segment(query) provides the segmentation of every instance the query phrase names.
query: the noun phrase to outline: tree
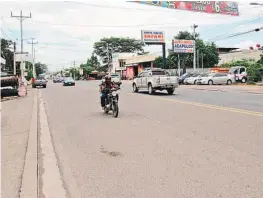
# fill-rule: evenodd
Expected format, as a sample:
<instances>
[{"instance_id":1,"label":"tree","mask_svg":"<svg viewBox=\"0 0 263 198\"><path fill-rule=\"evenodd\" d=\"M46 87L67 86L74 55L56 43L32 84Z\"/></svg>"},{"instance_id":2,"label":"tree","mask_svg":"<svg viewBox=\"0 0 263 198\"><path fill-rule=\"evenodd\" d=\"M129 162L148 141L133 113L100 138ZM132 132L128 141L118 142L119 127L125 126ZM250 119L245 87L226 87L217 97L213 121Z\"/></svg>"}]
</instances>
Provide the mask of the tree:
<instances>
[{"instance_id":1,"label":"tree","mask_svg":"<svg viewBox=\"0 0 263 198\"><path fill-rule=\"evenodd\" d=\"M13 52L9 49L12 47L13 43L11 40L1 39L1 57L3 57L6 61L6 66L7 70L12 72L13 70L13 57L14 59Z\"/></svg>"},{"instance_id":2,"label":"tree","mask_svg":"<svg viewBox=\"0 0 263 198\"><path fill-rule=\"evenodd\" d=\"M36 73L37 77L39 74L42 74L48 71L48 69L47 65L43 64L39 62L37 63L35 63Z\"/></svg>"},{"instance_id":3,"label":"tree","mask_svg":"<svg viewBox=\"0 0 263 198\"><path fill-rule=\"evenodd\" d=\"M142 53L144 52L143 47L145 46L144 43L139 40L138 40L131 38L125 38L112 37L108 38L104 38L94 44L94 53L102 59L103 63L104 63L108 62L107 53L107 46L108 44L108 48L110 60L111 60L112 56L112 54L117 53L133 53L138 52Z\"/></svg>"},{"instance_id":4,"label":"tree","mask_svg":"<svg viewBox=\"0 0 263 198\"><path fill-rule=\"evenodd\" d=\"M93 53L92 55L87 61L87 65L88 65L93 68L96 69L100 67L100 62L98 60L97 55L96 57Z\"/></svg>"},{"instance_id":5,"label":"tree","mask_svg":"<svg viewBox=\"0 0 263 198\"><path fill-rule=\"evenodd\" d=\"M204 68L207 68L212 67L217 64L218 64L219 60L219 55L217 51L216 46L214 43L204 43L204 41L203 40L199 38L199 34L196 34L196 51L199 52L199 58L203 55ZM185 73L186 67L188 67L193 68L193 54L179 54L179 59L178 57L178 53L175 53L171 50L169 50L168 56L166 62L166 67L172 69L178 68L178 62L180 57L180 63L181 67L184 71ZM173 37L176 39L189 40L194 40L194 37L190 32L186 31L180 31L177 36ZM162 67L162 57L157 57L155 61L154 62L155 67ZM201 59L200 59L196 61L200 61L199 63L199 67L201 67Z\"/></svg>"}]
</instances>

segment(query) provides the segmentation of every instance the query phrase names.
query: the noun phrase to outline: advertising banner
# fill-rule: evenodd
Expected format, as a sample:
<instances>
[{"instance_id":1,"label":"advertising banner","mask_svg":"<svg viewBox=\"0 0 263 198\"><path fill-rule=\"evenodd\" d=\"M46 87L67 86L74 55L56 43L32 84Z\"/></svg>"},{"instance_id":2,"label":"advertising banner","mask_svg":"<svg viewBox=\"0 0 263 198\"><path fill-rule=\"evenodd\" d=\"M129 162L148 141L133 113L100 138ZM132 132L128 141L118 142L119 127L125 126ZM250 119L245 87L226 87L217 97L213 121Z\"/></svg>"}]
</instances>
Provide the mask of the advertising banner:
<instances>
[{"instance_id":1,"label":"advertising banner","mask_svg":"<svg viewBox=\"0 0 263 198\"><path fill-rule=\"evenodd\" d=\"M128 1L131 2L138 3L142 4L151 5L159 7L163 7L172 9L181 10L185 10L195 12L199 12L213 14L219 14L235 16L239 16L238 4L237 2L227 1Z\"/></svg>"},{"instance_id":2,"label":"advertising banner","mask_svg":"<svg viewBox=\"0 0 263 198\"><path fill-rule=\"evenodd\" d=\"M173 40L172 43L173 47L173 51L176 53L192 53L194 52L194 48L195 42L194 40Z\"/></svg>"},{"instance_id":3,"label":"advertising banner","mask_svg":"<svg viewBox=\"0 0 263 198\"><path fill-rule=\"evenodd\" d=\"M142 42L147 43L165 43L165 36L163 31L156 31L148 30L150 31L144 30L142 30L141 33L141 38Z\"/></svg>"}]
</instances>

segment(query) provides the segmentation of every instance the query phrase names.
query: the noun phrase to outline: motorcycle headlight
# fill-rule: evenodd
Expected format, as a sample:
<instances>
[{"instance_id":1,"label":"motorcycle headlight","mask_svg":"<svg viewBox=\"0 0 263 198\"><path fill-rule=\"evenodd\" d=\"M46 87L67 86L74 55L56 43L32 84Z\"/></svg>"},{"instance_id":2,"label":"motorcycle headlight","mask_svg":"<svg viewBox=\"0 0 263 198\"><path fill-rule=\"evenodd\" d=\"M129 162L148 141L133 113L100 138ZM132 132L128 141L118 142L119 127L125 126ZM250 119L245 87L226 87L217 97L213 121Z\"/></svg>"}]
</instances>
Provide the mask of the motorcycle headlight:
<instances>
[{"instance_id":1,"label":"motorcycle headlight","mask_svg":"<svg viewBox=\"0 0 263 198\"><path fill-rule=\"evenodd\" d=\"M113 93L112 91L112 96L116 96L117 94L115 90Z\"/></svg>"}]
</instances>

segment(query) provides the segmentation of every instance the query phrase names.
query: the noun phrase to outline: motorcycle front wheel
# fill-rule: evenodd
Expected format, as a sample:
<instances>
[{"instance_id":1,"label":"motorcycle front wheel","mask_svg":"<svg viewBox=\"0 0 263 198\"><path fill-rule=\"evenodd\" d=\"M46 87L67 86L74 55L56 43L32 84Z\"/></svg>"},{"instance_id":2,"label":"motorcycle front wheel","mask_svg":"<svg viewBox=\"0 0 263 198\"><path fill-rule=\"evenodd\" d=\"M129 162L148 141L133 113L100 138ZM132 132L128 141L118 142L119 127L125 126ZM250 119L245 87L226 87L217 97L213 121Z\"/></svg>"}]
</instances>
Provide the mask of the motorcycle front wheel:
<instances>
[{"instance_id":1,"label":"motorcycle front wheel","mask_svg":"<svg viewBox=\"0 0 263 198\"><path fill-rule=\"evenodd\" d=\"M113 117L117 118L119 113L119 110L118 103L113 103L112 105Z\"/></svg>"}]
</instances>

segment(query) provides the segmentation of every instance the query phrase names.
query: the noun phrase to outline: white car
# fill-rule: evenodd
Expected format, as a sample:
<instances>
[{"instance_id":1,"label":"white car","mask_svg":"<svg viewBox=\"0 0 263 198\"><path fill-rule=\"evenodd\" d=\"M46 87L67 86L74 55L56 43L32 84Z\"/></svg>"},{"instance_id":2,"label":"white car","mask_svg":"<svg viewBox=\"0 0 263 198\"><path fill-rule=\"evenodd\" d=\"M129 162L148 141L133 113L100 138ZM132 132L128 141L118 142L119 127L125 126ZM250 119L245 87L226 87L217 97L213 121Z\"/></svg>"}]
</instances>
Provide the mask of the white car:
<instances>
[{"instance_id":1,"label":"white car","mask_svg":"<svg viewBox=\"0 0 263 198\"><path fill-rule=\"evenodd\" d=\"M230 75L226 73L210 73L206 75L205 75L202 77L198 78L197 83L197 84L208 85L221 85L225 84L230 85L233 83L235 83L235 79Z\"/></svg>"},{"instance_id":2,"label":"white car","mask_svg":"<svg viewBox=\"0 0 263 198\"><path fill-rule=\"evenodd\" d=\"M111 81L115 83L120 83L121 81L120 75L118 74L111 74Z\"/></svg>"},{"instance_id":3,"label":"white car","mask_svg":"<svg viewBox=\"0 0 263 198\"><path fill-rule=\"evenodd\" d=\"M197 80L201 75L199 74L195 74L191 76L186 78L184 81L184 84L196 84Z\"/></svg>"},{"instance_id":4,"label":"white car","mask_svg":"<svg viewBox=\"0 0 263 198\"><path fill-rule=\"evenodd\" d=\"M132 86L133 86L133 90L134 92L138 92L140 90L147 89L149 94L153 94L156 90L167 90L168 94L172 95L174 91L179 85L179 81L177 76L170 76L164 71L166 70L155 68L150 68L152 69L147 69L142 71L134 80Z\"/></svg>"}]
</instances>

